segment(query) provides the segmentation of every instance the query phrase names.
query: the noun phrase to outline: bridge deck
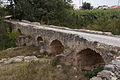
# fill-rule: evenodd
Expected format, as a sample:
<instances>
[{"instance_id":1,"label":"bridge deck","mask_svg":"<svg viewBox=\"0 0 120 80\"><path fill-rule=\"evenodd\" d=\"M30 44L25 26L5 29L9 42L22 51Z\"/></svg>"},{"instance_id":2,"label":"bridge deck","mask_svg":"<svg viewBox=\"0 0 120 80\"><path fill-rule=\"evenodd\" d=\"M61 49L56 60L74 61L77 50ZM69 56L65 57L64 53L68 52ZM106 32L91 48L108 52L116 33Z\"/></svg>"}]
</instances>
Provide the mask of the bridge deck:
<instances>
[{"instance_id":1,"label":"bridge deck","mask_svg":"<svg viewBox=\"0 0 120 80\"><path fill-rule=\"evenodd\" d=\"M28 23L22 22L13 22L13 21L11 22L15 24L16 23L23 25L23 26L30 25L34 26L35 28L48 30L52 30L57 32L61 32L69 34L74 34L84 38L85 39L89 41L95 41L105 44L114 46L119 47L120 47L120 37L105 35L98 34L85 32L80 31L82 32L78 31L77 31L70 29L66 28L66 29L59 28L55 27L57 28L53 27L51 27L47 26L49 27L42 25L36 25Z\"/></svg>"}]
</instances>

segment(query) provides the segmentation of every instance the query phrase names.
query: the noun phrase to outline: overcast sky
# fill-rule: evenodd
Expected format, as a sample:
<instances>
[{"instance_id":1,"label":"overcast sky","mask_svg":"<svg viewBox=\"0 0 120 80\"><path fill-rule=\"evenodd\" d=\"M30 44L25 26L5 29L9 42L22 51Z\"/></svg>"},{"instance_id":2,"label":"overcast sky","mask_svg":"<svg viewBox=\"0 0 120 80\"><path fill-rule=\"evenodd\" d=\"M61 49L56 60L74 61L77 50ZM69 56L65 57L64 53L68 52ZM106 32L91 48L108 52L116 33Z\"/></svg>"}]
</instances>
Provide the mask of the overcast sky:
<instances>
[{"instance_id":1,"label":"overcast sky","mask_svg":"<svg viewBox=\"0 0 120 80\"><path fill-rule=\"evenodd\" d=\"M82 1L91 3L92 6L96 7L102 5L109 5L107 6L117 5L118 4L118 0L84 0ZM81 3L79 2L83 0L73 0L73 4L74 3L78 5ZM119 0L119 1L120 1L120 0Z\"/></svg>"},{"instance_id":2,"label":"overcast sky","mask_svg":"<svg viewBox=\"0 0 120 80\"><path fill-rule=\"evenodd\" d=\"M82 1L91 3L92 6L97 7L103 5L113 6L114 5L118 5L118 0L84 0ZM74 3L78 5L79 5L82 0L72 0L73 2ZM1 0L4 1L8 1L6 0ZM120 0L119 0L119 4L120 2Z\"/></svg>"}]
</instances>

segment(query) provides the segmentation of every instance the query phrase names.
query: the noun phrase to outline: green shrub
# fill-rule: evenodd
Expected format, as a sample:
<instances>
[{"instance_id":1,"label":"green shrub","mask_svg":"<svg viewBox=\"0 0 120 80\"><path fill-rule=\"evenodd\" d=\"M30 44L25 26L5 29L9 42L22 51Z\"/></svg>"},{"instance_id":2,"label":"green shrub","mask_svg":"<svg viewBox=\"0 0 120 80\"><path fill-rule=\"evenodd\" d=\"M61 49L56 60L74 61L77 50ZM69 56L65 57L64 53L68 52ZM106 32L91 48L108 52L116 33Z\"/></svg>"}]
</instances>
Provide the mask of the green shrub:
<instances>
[{"instance_id":1,"label":"green shrub","mask_svg":"<svg viewBox=\"0 0 120 80\"><path fill-rule=\"evenodd\" d=\"M51 60L51 64L52 66L56 66L56 65L60 64L60 62L59 58L56 57Z\"/></svg>"},{"instance_id":2,"label":"green shrub","mask_svg":"<svg viewBox=\"0 0 120 80\"><path fill-rule=\"evenodd\" d=\"M97 68L96 68L90 71L87 71L83 72L85 76L91 78L97 75L97 73L102 71L104 69L101 67Z\"/></svg>"},{"instance_id":3,"label":"green shrub","mask_svg":"<svg viewBox=\"0 0 120 80\"><path fill-rule=\"evenodd\" d=\"M5 32L4 34L0 34L0 50L3 50L8 48L15 47L16 46L16 42L18 39L19 34L18 31L14 30L11 32Z\"/></svg>"}]
</instances>

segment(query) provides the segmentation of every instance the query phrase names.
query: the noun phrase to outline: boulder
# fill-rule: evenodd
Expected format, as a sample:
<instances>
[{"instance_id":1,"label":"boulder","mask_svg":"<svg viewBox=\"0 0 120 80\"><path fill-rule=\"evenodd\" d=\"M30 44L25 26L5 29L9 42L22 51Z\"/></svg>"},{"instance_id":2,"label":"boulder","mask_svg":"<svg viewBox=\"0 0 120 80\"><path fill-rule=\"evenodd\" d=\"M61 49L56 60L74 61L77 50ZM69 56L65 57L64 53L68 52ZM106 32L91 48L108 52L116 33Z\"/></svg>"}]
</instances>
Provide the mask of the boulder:
<instances>
[{"instance_id":1,"label":"boulder","mask_svg":"<svg viewBox=\"0 0 120 80\"><path fill-rule=\"evenodd\" d=\"M9 64L13 62L13 60L8 58L5 62L4 60L4 64Z\"/></svg>"},{"instance_id":2,"label":"boulder","mask_svg":"<svg viewBox=\"0 0 120 80\"><path fill-rule=\"evenodd\" d=\"M112 71L112 73L115 69L113 65L109 64L110 65L105 65L104 70Z\"/></svg>"},{"instance_id":3,"label":"boulder","mask_svg":"<svg viewBox=\"0 0 120 80\"><path fill-rule=\"evenodd\" d=\"M42 25L38 22L32 22L33 25Z\"/></svg>"},{"instance_id":4,"label":"boulder","mask_svg":"<svg viewBox=\"0 0 120 80\"><path fill-rule=\"evenodd\" d=\"M101 77L102 79L111 80L116 80L117 79L114 73L110 71L106 70L102 70L104 71L98 73L97 77Z\"/></svg>"},{"instance_id":5,"label":"boulder","mask_svg":"<svg viewBox=\"0 0 120 80\"><path fill-rule=\"evenodd\" d=\"M26 62L37 61L38 61L38 58L35 56L26 56L28 57L24 57L24 61Z\"/></svg>"},{"instance_id":6,"label":"boulder","mask_svg":"<svg viewBox=\"0 0 120 80\"><path fill-rule=\"evenodd\" d=\"M94 77L89 80L103 80L99 77Z\"/></svg>"},{"instance_id":7,"label":"boulder","mask_svg":"<svg viewBox=\"0 0 120 80\"><path fill-rule=\"evenodd\" d=\"M10 59L14 62L22 62L24 58L24 56L18 56Z\"/></svg>"},{"instance_id":8,"label":"boulder","mask_svg":"<svg viewBox=\"0 0 120 80\"><path fill-rule=\"evenodd\" d=\"M118 60L120 60L120 56L119 56L115 58Z\"/></svg>"},{"instance_id":9,"label":"boulder","mask_svg":"<svg viewBox=\"0 0 120 80\"><path fill-rule=\"evenodd\" d=\"M5 58L3 59L2 60L1 58L0 63L3 63L8 60Z\"/></svg>"},{"instance_id":10,"label":"boulder","mask_svg":"<svg viewBox=\"0 0 120 80\"><path fill-rule=\"evenodd\" d=\"M112 60L112 64L117 65L119 65L120 67L120 60Z\"/></svg>"}]
</instances>

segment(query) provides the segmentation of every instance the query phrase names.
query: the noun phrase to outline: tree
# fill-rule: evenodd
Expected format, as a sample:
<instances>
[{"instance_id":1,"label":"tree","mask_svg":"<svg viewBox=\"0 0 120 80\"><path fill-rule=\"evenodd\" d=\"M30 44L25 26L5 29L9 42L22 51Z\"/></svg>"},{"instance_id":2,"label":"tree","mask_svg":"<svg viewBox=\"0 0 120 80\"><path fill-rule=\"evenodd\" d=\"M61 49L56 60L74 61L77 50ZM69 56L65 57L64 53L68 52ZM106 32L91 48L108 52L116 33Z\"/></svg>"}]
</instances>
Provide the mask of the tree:
<instances>
[{"instance_id":1,"label":"tree","mask_svg":"<svg viewBox=\"0 0 120 80\"><path fill-rule=\"evenodd\" d=\"M93 8L90 3L84 2L82 8L85 9L89 9L89 10Z\"/></svg>"},{"instance_id":2,"label":"tree","mask_svg":"<svg viewBox=\"0 0 120 80\"><path fill-rule=\"evenodd\" d=\"M13 0L14 2L14 6L12 3L11 5L15 7L15 15L14 18L21 19L19 20L24 19L32 21L42 21L46 23L47 24L51 24L57 21L62 21L61 18L62 20L67 13L68 9L70 9L71 8L69 3L71 3L71 0ZM10 0L8 1L13 1L11 0ZM14 11L12 11L10 11L12 12ZM11 13L13 14L14 14L14 13Z\"/></svg>"},{"instance_id":3,"label":"tree","mask_svg":"<svg viewBox=\"0 0 120 80\"><path fill-rule=\"evenodd\" d=\"M4 1L0 0L0 8L2 6L3 2Z\"/></svg>"}]
</instances>

